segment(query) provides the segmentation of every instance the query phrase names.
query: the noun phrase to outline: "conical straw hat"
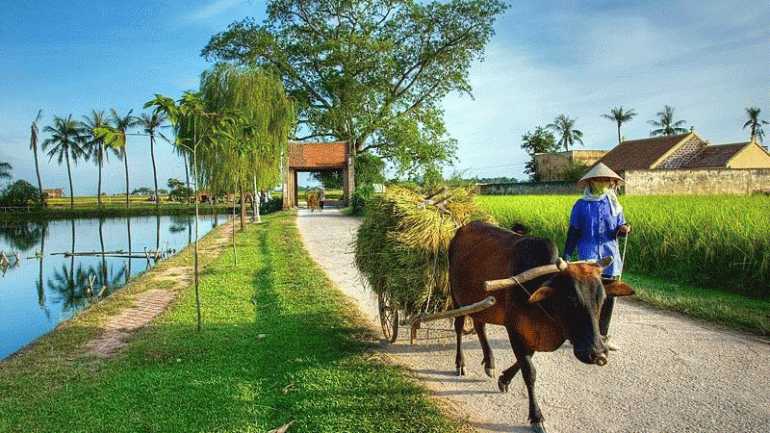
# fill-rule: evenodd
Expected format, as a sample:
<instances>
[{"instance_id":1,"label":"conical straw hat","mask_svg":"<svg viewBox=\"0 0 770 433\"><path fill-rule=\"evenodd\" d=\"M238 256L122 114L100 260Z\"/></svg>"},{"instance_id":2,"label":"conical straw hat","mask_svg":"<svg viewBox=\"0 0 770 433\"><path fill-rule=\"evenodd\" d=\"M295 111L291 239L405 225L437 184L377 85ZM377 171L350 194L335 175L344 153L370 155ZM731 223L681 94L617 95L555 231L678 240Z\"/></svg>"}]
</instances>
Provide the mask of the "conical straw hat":
<instances>
[{"instance_id":1,"label":"conical straw hat","mask_svg":"<svg viewBox=\"0 0 770 433\"><path fill-rule=\"evenodd\" d=\"M578 186L585 186L588 180L592 179L601 178L616 180L620 182L624 182L622 178L616 173L608 167L602 163L596 163L578 182Z\"/></svg>"}]
</instances>

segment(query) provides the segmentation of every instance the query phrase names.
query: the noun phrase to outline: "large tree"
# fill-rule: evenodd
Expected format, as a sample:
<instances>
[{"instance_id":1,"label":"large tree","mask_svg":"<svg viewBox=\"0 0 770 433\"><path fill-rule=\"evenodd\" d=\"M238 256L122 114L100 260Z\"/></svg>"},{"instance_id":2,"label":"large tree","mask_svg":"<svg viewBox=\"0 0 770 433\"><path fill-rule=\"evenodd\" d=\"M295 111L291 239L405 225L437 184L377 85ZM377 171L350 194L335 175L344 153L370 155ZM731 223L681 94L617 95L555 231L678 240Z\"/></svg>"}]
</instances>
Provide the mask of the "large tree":
<instances>
[{"instance_id":1,"label":"large tree","mask_svg":"<svg viewBox=\"0 0 770 433\"><path fill-rule=\"evenodd\" d=\"M99 132L101 129L110 126L104 112L93 110L90 116L84 116L83 121L84 143L83 147L85 155L94 157L98 170L97 195L97 203L100 208L102 205L101 189L102 183L102 169L107 155L105 151L104 139Z\"/></svg>"},{"instance_id":2,"label":"large tree","mask_svg":"<svg viewBox=\"0 0 770 433\"><path fill-rule=\"evenodd\" d=\"M207 58L262 66L278 73L298 110L298 139L313 138L347 140L353 157L360 152L374 152L390 160L400 169L413 169L416 162L429 168L452 159L455 142L447 137L439 104L442 98L452 92L471 94L469 68L474 61L482 59L485 45L493 34L494 19L508 7L500 0L458 0L421 2L414 0L374 0L352 1L320 0L270 0L267 6L267 17L261 25L251 18L232 23L225 31L214 36L201 53Z\"/></svg>"},{"instance_id":3,"label":"large tree","mask_svg":"<svg viewBox=\"0 0 770 433\"><path fill-rule=\"evenodd\" d=\"M626 123L632 120L637 114L634 109L626 109L621 106L617 107L613 107L608 114L602 114L602 117L615 122L617 127L618 145L622 142L621 130L621 126Z\"/></svg>"},{"instance_id":4,"label":"large tree","mask_svg":"<svg viewBox=\"0 0 770 433\"><path fill-rule=\"evenodd\" d=\"M51 135L43 143L43 149L48 149L49 161L55 157L58 164L66 162L70 191L70 207L74 209L74 191L71 172L71 163L76 163L78 159L84 156L84 152L82 147L84 139L82 125L77 121L72 118L72 114L65 118L55 116L53 120L53 124L45 127L44 131Z\"/></svg>"},{"instance_id":5,"label":"large tree","mask_svg":"<svg viewBox=\"0 0 770 433\"><path fill-rule=\"evenodd\" d=\"M658 120L651 120L647 122L656 128L650 132L650 136L666 136L686 133L688 130L683 126L687 125L685 120L675 120L675 110L672 106L665 105L663 111L656 113Z\"/></svg>"},{"instance_id":6,"label":"large tree","mask_svg":"<svg viewBox=\"0 0 770 433\"><path fill-rule=\"evenodd\" d=\"M546 127L538 126L533 131L529 131L522 136L522 142L521 146L532 158L526 163L524 172L527 173L532 181L540 181L534 155L540 153L545 153L554 152L558 150L560 146L556 141L555 135Z\"/></svg>"},{"instance_id":7,"label":"large tree","mask_svg":"<svg viewBox=\"0 0 770 433\"><path fill-rule=\"evenodd\" d=\"M115 109L111 109L111 127L101 129L107 133L103 134L107 146L114 152L118 158L124 162L125 176L126 200L126 207L130 207L130 196L129 173L127 159L127 136L129 130L138 124L137 118L132 115L133 110L129 110L126 115L121 116Z\"/></svg>"},{"instance_id":8,"label":"large tree","mask_svg":"<svg viewBox=\"0 0 770 433\"><path fill-rule=\"evenodd\" d=\"M757 107L747 107L746 112L748 119L743 125L743 129L750 128L750 138L752 141L756 140L762 143L764 136L763 125L767 125L770 124L768 121L762 120L759 117L761 109Z\"/></svg>"},{"instance_id":9,"label":"large tree","mask_svg":"<svg viewBox=\"0 0 770 433\"><path fill-rule=\"evenodd\" d=\"M547 125L547 128L557 134L559 144L563 147L565 151L569 151L569 147L577 143L583 144L583 132L575 128L576 119L571 118L563 114L561 114L554 119L553 123Z\"/></svg>"}]
</instances>

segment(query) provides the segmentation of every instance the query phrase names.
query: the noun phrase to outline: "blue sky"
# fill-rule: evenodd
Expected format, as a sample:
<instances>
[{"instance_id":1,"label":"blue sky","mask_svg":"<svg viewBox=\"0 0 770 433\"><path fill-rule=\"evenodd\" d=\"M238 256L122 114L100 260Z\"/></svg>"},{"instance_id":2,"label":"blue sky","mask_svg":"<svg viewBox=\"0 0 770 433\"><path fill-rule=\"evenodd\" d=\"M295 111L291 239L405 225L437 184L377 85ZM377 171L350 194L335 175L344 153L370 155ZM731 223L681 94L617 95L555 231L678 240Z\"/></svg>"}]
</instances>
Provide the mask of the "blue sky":
<instances>
[{"instance_id":1,"label":"blue sky","mask_svg":"<svg viewBox=\"0 0 770 433\"><path fill-rule=\"evenodd\" d=\"M623 132L628 139L649 135L648 120L666 104L675 106L678 116L694 126L699 134L715 143L744 140L748 134L741 130L745 107L752 105L762 108L765 119L770 119L769 59L770 9L765 2L735 3L710 1L583 1L517 2L496 24L497 33L487 48L487 59L471 68L474 97L451 95L443 101L449 131L459 142L457 169L469 175L519 177L527 156L519 149L521 135L538 124L545 124L562 112L577 118L577 127L585 133L586 148L607 149L616 141L614 125L599 116L615 104L635 108L639 115ZM28 148L28 127L38 108L44 109L44 125L56 114L81 116L93 109L141 110L141 105L156 92L174 96L197 85L198 74L209 65L198 55L211 36L233 21L246 16L264 17L264 2L255 0L141 1L126 2L1 0L0 8L0 160L13 163L15 177L34 180L32 156ZM132 173L132 187L153 184L147 139L134 136L129 143L129 169ZM160 180L183 176L183 165L162 142L158 154ZM95 193L96 170L92 163L80 163L75 170L76 194ZM45 186L66 186L66 169L40 161ZM122 166L113 160L106 168L106 190L111 193L122 190Z\"/></svg>"}]
</instances>

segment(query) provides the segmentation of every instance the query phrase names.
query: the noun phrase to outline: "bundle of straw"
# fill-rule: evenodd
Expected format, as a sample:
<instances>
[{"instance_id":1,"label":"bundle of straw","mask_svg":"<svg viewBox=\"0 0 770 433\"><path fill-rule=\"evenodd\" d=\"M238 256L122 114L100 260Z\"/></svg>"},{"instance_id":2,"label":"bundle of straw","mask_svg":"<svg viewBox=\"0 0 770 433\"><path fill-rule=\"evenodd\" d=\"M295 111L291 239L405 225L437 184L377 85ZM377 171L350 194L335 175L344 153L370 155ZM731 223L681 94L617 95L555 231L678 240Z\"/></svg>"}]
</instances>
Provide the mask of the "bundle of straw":
<instances>
[{"instance_id":1,"label":"bundle of straw","mask_svg":"<svg viewBox=\"0 0 770 433\"><path fill-rule=\"evenodd\" d=\"M450 242L458 228L474 219L490 220L475 206L472 190L465 188L444 189L429 198L407 188L396 186L367 203L366 215L357 235L356 246L356 265L374 292L389 294L391 300L408 314L446 310L451 303L448 270L448 250Z\"/></svg>"}]
</instances>

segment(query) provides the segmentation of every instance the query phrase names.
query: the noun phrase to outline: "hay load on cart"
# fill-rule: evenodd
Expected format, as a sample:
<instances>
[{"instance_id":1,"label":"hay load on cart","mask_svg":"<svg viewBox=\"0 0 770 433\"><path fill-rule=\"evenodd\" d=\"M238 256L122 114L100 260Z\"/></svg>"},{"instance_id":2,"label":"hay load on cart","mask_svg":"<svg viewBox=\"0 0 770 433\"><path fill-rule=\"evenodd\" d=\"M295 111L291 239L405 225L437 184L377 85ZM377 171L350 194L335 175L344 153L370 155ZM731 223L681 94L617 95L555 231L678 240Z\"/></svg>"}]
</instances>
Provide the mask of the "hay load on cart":
<instances>
[{"instance_id":1,"label":"hay load on cart","mask_svg":"<svg viewBox=\"0 0 770 433\"><path fill-rule=\"evenodd\" d=\"M391 187L383 195L376 197L367 203L366 215L357 235L356 246L356 265L374 292L378 295L380 319L385 337L394 342L398 335L398 324L403 323L413 325L412 339L418 323L445 314L452 306L449 283L448 256L449 244L458 228L474 220L491 220L474 203L472 190L465 188L444 188L428 196L404 187Z\"/></svg>"}]
</instances>

